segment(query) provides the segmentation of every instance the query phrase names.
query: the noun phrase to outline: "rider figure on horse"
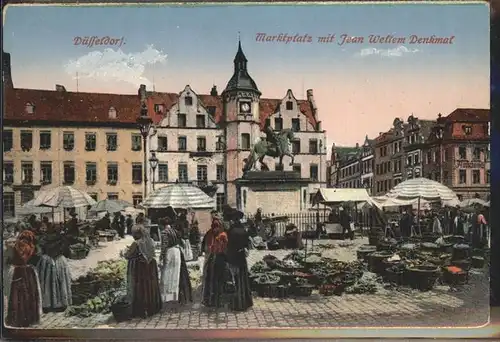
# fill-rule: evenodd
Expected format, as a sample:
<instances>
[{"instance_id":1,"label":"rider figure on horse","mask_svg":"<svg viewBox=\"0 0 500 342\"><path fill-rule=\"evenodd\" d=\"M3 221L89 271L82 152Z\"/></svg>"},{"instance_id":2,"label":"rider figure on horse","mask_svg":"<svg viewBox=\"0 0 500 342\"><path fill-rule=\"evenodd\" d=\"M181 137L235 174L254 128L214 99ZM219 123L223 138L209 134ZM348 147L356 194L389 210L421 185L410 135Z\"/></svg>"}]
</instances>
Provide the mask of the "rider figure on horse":
<instances>
[{"instance_id":1,"label":"rider figure on horse","mask_svg":"<svg viewBox=\"0 0 500 342\"><path fill-rule=\"evenodd\" d=\"M266 136L266 141L275 146L276 147L276 151L278 156L281 156L282 154L281 146L277 136L274 132L272 128L269 123L267 123L264 129Z\"/></svg>"}]
</instances>

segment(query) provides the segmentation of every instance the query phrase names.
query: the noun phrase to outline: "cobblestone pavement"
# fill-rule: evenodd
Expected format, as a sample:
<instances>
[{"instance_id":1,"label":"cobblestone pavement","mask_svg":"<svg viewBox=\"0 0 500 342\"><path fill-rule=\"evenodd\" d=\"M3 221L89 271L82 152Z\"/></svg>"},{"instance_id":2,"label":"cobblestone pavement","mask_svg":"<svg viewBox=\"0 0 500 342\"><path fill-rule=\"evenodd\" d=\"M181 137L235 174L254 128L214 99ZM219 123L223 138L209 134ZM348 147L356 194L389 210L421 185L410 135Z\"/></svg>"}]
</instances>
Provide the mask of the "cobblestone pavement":
<instances>
[{"instance_id":1,"label":"cobblestone pavement","mask_svg":"<svg viewBox=\"0 0 500 342\"><path fill-rule=\"evenodd\" d=\"M488 322L489 312L489 291L488 270L472 271L469 283L454 291L447 286L438 286L431 292L420 292L408 289L390 290L382 288L375 294L348 295L324 297L314 292L310 298L296 299L273 299L254 297L254 307L246 312L237 313L224 310L217 312L209 312L200 306L198 298L193 304L175 311L170 309L146 319L137 319L120 323L115 322L111 315L98 315L87 318L67 317L62 313L43 314L41 322L36 328L154 328L181 329L212 328L216 329L292 327L353 327L357 326L402 327L433 327L446 326L451 327L480 326ZM347 260L356 246L338 247L331 249L323 249L323 255ZM248 259L250 267L268 253L280 258L291 251L252 251ZM366 243L360 239L354 245Z\"/></svg>"}]
</instances>

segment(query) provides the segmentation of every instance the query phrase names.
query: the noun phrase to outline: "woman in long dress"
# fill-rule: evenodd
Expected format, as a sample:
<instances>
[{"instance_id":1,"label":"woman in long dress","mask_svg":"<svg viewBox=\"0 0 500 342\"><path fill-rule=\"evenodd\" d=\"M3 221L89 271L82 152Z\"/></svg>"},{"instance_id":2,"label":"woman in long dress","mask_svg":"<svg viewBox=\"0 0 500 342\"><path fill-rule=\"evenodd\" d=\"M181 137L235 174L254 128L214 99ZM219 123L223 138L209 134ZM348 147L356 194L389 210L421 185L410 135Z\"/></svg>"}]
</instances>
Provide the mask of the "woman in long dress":
<instances>
[{"instance_id":1,"label":"woman in long dress","mask_svg":"<svg viewBox=\"0 0 500 342\"><path fill-rule=\"evenodd\" d=\"M70 269L66 258L63 254L65 246L65 242L60 233L56 231L53 225L48 225L46 234L41 238L41 246L42 254L37 264L37 269L40 281L42 293L43 312L49 312L51 311L58 312L65 311L68 306L72 305L71 276Z\"/></svg>"},{"instance_id":2,"label":"woman in long dress","mask_svg":"<svg viewBox=\"0 0 500 342\"><path fill-rule=\"evenodd\" d=\"M190 261L193 259L193 255L191 246L189 238L190 231L189 226L189 221L188 221L185 213L181 213L178 218L176 225L176 229L181 239L180 244L181 251L184 255L186 261Z\"/></svg>"},{"instance_id":3,"label":"woman in long dress","mask_svg":"<svg viewBox=\"0 0 500 342\"><path fill-rule=\"evenodd\" d=\"M160 259L161 267L161 274L160 287L162 302L167 303L175 302L182 305L192 301L192 288L186 263L184 256L179 247L179 239L176 231L171 227L169 218L160 219L160 223L164 228L162 231L162 243Z\"/></svg>"},{"instance_id":4,"label":"woman in long dress","mask_svg":"<svg viewBox=\"0 0 500 342\"><path fill-rule=\"evenodd\" d=\"M4 279L4 297L7 301L7 312L5 321L6 325L14 327L26 327L38 323L40 319L42 306L40 285L36 271L33 266L28 264L28 260L34 255L36 249L35 244L35 236L31 231L25 230L18 235L14 246L13 255L5 274Z\"/></svg>"},{"instance_id":5,"label":"woman in long dress","mask_svg":"<svg viewBox=\"0 0 500 342\"><path fill-rule=\"evenodd\" d=\"M143 224L144 222L141 218L134 227L132 232L135 240L124 255L128 259L127 278L127 292L129 300L132 306L132 317L145 317L153 315L157 313L161 310L161 298L159 284L157 263L155 259L155 250L154 243Z\"/></svg>"},{"instance_id":6,"label":"woman in long dress","mask_svg":"<svg viewBox=\"0 0 500 342\"><path fill-rule=\"evenodd\" d=\"M228 243L226 255L227 255L227 261L235 283L235 291L230 301L230 309L237 311L244 311L253 306L253 302L247 261L246 259L249 246L249 236L240 220L243 215L241 212L235 212L233 219L230 229L227 233Z\"/></svg>"},{"instance_id":7,"label":"woman in long dress","mask_svg":"<svg viewBox=\"0 0 500 342\"><path fill-rule=\"evenodd\" d=\"M203 277L202 304L207 307L214 308L221 307L224 303L224 282L226 270L226 256L225 254L228 241L227 234L224 232L222 220L219 216L214 213L212 216L212 224L210 229L205 236L206 252L206 259L203 272Z\"/></svg>"}]
</instances>

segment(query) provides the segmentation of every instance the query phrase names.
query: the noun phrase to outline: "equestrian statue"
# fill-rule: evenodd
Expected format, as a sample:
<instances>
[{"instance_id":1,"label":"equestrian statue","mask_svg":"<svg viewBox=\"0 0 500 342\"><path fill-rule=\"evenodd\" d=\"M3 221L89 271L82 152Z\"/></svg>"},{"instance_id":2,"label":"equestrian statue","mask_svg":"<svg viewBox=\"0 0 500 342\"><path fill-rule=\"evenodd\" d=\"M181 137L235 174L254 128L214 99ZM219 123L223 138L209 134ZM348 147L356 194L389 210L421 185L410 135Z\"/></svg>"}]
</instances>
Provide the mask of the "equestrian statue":
<instances>
[{"instance_id":1,"label":"equestrian statue","mask_svg":"<svg viewBox=\"0 0 500 342\"><path fill-rule=\"evenodd\" d=\"M277 133L275 133L268 123L264 129L266 136L266 140L262 139L256 143L250 153L249 157L245 159L245 164L243 170L244 173L249 171L254 168L257 161L259 161L262 170L269 171L269 168L263 160L267 156L274 158L279 158L279 165L283 166L283 157L287 156L291 158L290 167L294 162L294 156L291 151L291 141L293 140L294 134L291 129L285 129Z\"/></svg>"}]
</instances>

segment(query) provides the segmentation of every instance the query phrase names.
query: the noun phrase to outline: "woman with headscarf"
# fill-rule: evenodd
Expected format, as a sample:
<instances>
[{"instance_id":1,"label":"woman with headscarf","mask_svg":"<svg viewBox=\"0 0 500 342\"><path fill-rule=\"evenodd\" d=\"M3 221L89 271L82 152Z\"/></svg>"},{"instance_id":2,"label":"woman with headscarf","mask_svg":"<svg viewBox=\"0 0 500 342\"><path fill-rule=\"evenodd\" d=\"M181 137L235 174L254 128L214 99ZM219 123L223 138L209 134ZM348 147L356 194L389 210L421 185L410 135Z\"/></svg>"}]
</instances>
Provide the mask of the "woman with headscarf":
<instances>
[{"instance_id":1,"label":"woman with headscarf","mask_svg":"<svg viewBox=\"0 0 500 342\"><path fill-rule=\"evenodd\" d=\"M192 301L192 288L186 263L184 256L179 247L179 240L177 232L171 226L170 218L162 218L159 223L163 228L161 232L161 252L160 257L161 273L160 288L162 301L165 303L175 302L181 304L185 304Z\"/></svg>"},{"instance_id":2,"label":"woman with headscarf","mask_svg":"<svg viewBox=\"0 0 500 342\"><path fill-rule=\"evenodd\" d=\"M32 231L25 230L19 234L15 243L13 257L4 277L4 297L7 301L7 312L5 321L6 325L14 327L26 327L39 322L42 308L40 286L37 274L35 268L27 263L30 258L34 255L36 249L35 244L35 237Z\"/></svg>"},{"instance_id":3,"label":"woman with headscarf","mask_svg":"<svg viewBox=\"0 0 500 342\"><path fill-rule=\"evenodd\" d=\"M60 233L56 231L54 225L49 225L46 232L43 236L40 243L41 251L41 255L37 265L37 269L40 281L42 292L42 296L43 312L49 312L51 311L58 312L65 311L68 306L72 305L71 276L70 269L66 257L63 255L65 246L65 242Z\"/></svg>"},{"instance_id":4,"label":"woman with headscarf","mask_svg":"<svg viewBox=\"0 0 500 342\"><path fill-rule=\"evenodd\" d=\"M175 229L176 229L181 240L180 245L181 250L184 255L186 261L190 261L193 259L193 255L189 237L190 230L189 229L189 222L187 219L186 213L182 212L177 219L176 225Z\"/></svg>"},{"instance_id":5,"label":"woman with headscarf","mask_svg":"<svg viewBox=\"0 0 500 342\"><path fill-rule=\"evenodd\" d=\"M227 233L228 242L226 254L229 269L234 280L235 292L231 297L230 304L230 308L235 311L244 311L253 306L253 302L247 261L246 259L249 246L249 236L245 228L241 222L241 218L243 217L243 213L235 210L231 217L231 221L230 228Z\"/></svg>"},{"instance_id":6,"label":"woman with headscarf","mask_svg":"<svg viewBox=\"0 0 500 342\"><path fill-rule=\"evenodd\" d=\"M127 276L127 292L129 300L132 306L132 317L147 317L158 313L161 309L161 300L159 284L157 263L155 259L155 250L154 243L143 224L145 220L139 219L133 229L132 233L135 240L128 249L124 256L128 259Z\"/></svg>"},{"instance_id":7,"label":"woman with headscarf","mask_svg":"<svg viewBox=\"0 0 500 342\"><path fill-rule=\"evenodd\" d=\"M227 269L225 252L227 247L228 240L227 235L224 231L222 219L217 213L212 213L212 224L210 229L205 236L205 243L204 250L206 253L203 274L202 305L212 308L217 308L223 306L224 284L224 277Z\"/></svg>"}]
</instances>

